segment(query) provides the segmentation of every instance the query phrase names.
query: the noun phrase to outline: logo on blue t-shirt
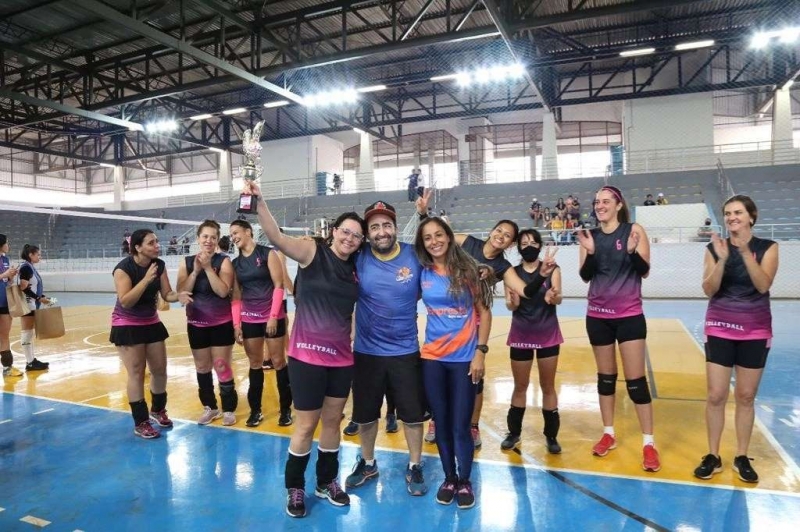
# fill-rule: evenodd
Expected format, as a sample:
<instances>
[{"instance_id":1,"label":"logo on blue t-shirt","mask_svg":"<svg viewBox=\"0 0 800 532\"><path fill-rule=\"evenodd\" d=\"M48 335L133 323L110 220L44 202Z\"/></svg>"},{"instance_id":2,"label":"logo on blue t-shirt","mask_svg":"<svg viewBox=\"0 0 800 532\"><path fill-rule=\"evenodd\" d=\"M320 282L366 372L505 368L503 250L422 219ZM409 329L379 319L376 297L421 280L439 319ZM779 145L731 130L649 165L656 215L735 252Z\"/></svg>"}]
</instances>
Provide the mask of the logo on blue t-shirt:
<instances>
[{"instance_id":1,"label":"logo on blue t-shirt","mask_svg":"<svg viewBox=\"0 0 800 532\"><path fill-rule=\"evenodd\" d=\"M397 282L404 284L411 282L414 276L412 271L408 266L403 266L398 270L395 278Z\"/></svg>"}]
</instances>

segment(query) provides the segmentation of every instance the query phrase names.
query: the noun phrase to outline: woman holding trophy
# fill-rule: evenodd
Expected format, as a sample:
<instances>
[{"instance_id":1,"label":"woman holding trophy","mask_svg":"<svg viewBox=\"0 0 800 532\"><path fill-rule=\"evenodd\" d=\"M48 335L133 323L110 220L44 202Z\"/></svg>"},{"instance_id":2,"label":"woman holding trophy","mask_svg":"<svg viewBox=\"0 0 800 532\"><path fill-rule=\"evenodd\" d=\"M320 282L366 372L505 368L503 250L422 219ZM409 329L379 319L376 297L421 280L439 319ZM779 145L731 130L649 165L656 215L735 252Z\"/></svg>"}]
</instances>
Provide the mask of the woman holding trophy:
<instances>
[{"instance_id":1,"label":"woman holding trophy","mask_svg":"<svg viewBox=\"0 0 800 532\"><path fill-rule=\"evenodd\" d=\"M304 475L309 461L314 431L321 421L316 469L317 477L315 496L327 499L335 506L350 505L349 497L338 483L340 433L339 428L343 410L350 391L354 361L351 343L352 314L358 295L358 285L353 254L359 249L365 234L364 222L355 212L344 213L335 221L332 233L326 240L301 240L288 237L281 232L253 180L247 179L248 171L245 167L244 194L255 207L260 225L272 244L299 264L296 282L296 312L288 349L289 373L296 413L295 429L291 437L285 472L285 485L288 491L286 512L292 517L304 517L306 513ZM255 127L253 136L245 135L244 149L250 166L256 167L260 153L260 124Z\"/></svg>"}]
</instances>

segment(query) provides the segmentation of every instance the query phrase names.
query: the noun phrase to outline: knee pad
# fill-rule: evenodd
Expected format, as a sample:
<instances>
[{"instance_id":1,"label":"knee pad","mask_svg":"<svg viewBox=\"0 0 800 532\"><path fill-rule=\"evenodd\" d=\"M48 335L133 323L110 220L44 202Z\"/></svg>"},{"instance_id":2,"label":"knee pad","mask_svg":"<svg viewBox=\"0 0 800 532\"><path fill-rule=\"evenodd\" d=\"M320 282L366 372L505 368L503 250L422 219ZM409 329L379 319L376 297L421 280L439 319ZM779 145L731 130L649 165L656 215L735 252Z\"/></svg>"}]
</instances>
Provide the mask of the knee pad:
<instances>
[{"instance_id":1,"label":"knee pad","mask_svg":"<svg viewBox=\"0 0 800 532\"><path fill-rule=\"evenodd\" d=\"M13 363L13 353L9 350L0 352L0 361L3 367L10 367Z\"/></svg>"},{"instance_id":2,"label":"knee pad","mask_svg":"<svg viewBox=\"0 0 800 532\"><path fill-rule=\"evenodd\" d=\"M218 379L220 382L233 381L233 373L230 364L226 360L222 359L216 359L213 364L215 370L217 374Z\"/></svg>"},{"instance_id":3,"label":"knee pad","mask_svg":"<svg viewBox=\"0 0 800 532\"><path fill-rule=\"evenodd\" d=\"M618 374L602 374L598 373L597 376L598 376L597 389L599 395L606 396L610 396L615 394L617 380Z\"/></svg>"},{"instance_id":4,"label":"knee pad","mask_svg":"<svg viewBox=\"0 0 800 532\"><path fill-rule=\"evenodd\" d=\"M235 384L233 380L219 383L220 395L222 406L224 412L235 412L238 405L238 395L235 389Z\"/></svg>"},{"instance_id":5,"label":"knee pad","mask_svg":"<svg viewBox=\"0 0 800 532\"><path fill-rule=\"evenodd\" d=\"M627 385L628 394L633 403L638 404L651 404L651 397L648 384L646 379L644 376L637 379L629 380L626 381Z\"/></svg>"},{"instance_id":6,"label":"knee pad","mask_svg":"<svg viewBox=\"0 0 800 532\"><path fill-rule=\"evenodd\" d=\"M21 333L20 341L21 345L29 345L31 344L34 337L34 330L22 330Z\"/></svg>"}]
</instances>

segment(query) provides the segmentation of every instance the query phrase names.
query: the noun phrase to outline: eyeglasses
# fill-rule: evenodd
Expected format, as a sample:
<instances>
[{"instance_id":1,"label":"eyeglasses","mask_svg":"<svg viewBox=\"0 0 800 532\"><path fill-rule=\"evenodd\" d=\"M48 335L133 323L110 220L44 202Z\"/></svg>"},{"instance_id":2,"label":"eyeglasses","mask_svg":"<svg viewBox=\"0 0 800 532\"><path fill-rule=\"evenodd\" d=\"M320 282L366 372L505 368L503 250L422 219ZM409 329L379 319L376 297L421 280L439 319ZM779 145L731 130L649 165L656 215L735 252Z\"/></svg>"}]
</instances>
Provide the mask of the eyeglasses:
<instances>
[{"instance_id":1,"label":"eyeglasses","mask_svg":"<svg viewBox=\"0 0 800 532\"><path fill-rule=\"evenodd\" d=\"M341 232L348 238L352 238L358 241L362 241L364 237L364 235L360 233L355 232L348 229L339 227L340 228L336 228Z\"/></svg>"}]
</instances>

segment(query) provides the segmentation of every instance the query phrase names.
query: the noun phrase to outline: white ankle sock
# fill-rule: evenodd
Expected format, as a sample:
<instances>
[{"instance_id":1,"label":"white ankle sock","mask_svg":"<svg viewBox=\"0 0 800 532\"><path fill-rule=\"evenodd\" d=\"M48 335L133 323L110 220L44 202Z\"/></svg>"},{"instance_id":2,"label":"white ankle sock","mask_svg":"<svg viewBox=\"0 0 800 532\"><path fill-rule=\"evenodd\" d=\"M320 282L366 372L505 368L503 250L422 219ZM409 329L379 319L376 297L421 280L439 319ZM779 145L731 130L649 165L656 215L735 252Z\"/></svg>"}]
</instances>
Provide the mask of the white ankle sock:
<instances>
[{"instance_id":1,"label":"white ankle sock","mask_svg":"<svg viewBox=\"0 0 800 532\"><path fill-rule=\"evenodd\" d=\"M654 446L654 435L650 434L643 434L643 446L651 445Z\"/></svg>"},{"instance_id":2,"label":"white ankle sock","mask_svg":"<svg viewBox=\"0 0 800 532\"><path fill-rule=\"evenodd\" d=\"M603 429L604 434L608 434L613 437L615 437L615 433L614 428L613 426L604 426L604 431Z\"/></svg>"}]
</instances>

